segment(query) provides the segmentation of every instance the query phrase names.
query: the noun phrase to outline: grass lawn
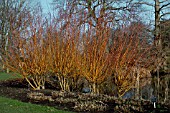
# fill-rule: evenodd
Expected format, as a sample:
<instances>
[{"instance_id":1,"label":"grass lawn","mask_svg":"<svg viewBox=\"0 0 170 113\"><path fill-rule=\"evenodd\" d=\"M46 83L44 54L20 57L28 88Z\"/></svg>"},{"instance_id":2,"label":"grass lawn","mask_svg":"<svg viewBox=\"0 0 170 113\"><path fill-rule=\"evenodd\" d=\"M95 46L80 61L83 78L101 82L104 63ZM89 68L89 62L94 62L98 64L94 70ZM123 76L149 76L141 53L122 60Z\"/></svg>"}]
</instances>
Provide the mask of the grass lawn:
<instances>
[{"instance_id":1,"label":"grass lawn","mask_svg":"<svg viewBox=\"0 0 170 113\"><path fill-rule=\"evenodd\" d=\"M20 78L22 77L17 74L11 73L0 72L0 81L12 79L19 78Z\"/></svg>"},{"instance_id":2,"label":"grass lawn","mask_svg":"<svg viewBox=\"0 0 170 113\"><path fill-rule=\"evenodd\" d=\"M24 103L17 100L9 99L4 97L0 97L0 113L70 113L70 112L59 110L56 109L52 107L44 106L37 105L28 103Z\"/></svg>"},{"instance_id":3,"label":"grass lawn","mask_svg":"<svg viewBox=\"0 0 170 113\"><path fill-rule=\"evenodd\" d=\"M4 97L0 96L0 113L71 113L71 112L60 110L58 110L53 107L44 106L28 103L21 102L17 100L11 99ZM12 79L16 78L20 78L20 76L12 73L8 73L10 74L0 72L0 81Z\"/></svg>"}]
</instances>

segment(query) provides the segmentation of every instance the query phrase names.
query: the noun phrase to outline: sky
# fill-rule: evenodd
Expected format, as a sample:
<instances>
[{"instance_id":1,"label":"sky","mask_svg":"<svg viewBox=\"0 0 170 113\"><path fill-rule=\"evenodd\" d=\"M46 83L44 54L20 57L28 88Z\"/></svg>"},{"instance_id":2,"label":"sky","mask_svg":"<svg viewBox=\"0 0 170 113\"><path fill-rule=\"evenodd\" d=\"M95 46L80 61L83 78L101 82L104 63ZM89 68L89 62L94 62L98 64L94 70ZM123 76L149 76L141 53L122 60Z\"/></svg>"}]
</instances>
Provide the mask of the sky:
<instances>
[{"instance_id":1,"label":"sky","mask_svg":"<svg viewBox=\"0 0 170 113\"><path fill-rule=\"evenodd\" d=\"M44 13L48 13L48 12L52 11L53 7L52 9L52 6L49 4L52 3L53 0L39 0L42 6L43 10Z\"/></svg>"},{"instance_id":2,"label":"sky","mask_svg":"<svg viewBox=\"0 0 170 113\"><path fill-rule=\"evenodd\" d=\"M31 4L33 7L36 3L40 3L42 7L44 15L45 14L46 14L54 10L51 9L53 9L52 5L49 4L51 4L53 0L31 0Z\"/></svg>"}]
</instances>

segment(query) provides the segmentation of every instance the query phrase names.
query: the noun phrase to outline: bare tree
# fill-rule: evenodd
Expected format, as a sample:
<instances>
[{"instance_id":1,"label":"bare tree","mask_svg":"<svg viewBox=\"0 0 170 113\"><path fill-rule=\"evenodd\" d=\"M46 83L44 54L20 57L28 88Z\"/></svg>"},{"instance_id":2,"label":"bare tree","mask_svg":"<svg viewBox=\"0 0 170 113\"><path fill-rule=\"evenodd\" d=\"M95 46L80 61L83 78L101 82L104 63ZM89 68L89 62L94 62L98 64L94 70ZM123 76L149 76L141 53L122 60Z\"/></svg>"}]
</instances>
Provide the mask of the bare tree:
<instances>
[{"instance_id":1,"label":"bare tree","mask_svg":"<svg viewBox=\"0 0 170 113\"><path fill-rule=\"evenodd\" d=\"M169 16L170 14L170 1L168 0L162 0L164 1L160 0L155 0L155 34L156 40L155 38L156 43L155 41L156 46L159 46L162 50L162 42L163 44L162 39L160 35L161 35L160 27L161 25L160 26L161 23L159 22L164 21L164 20L168 14Z\"/></svg>"},{"instance_id":2,"label":"bare tree","mask_svg":"<svg viewBox=\"0 0 170 113\"><path fill-rule=\"evenodd\" d=\"M164 54L162 56L162 53L164 53L163 49L163 37L161 37L161 30L160 28L161 24L160 24L164 16L165 17L166 15L170 15L170 1L166 0L160 1L162 0L155 0L155 44L158 48L158 52L159 51L157 63L158 63L157 70L157 90L158 102L159 100L159 91L160 87L159 89L160 85L159 86L160 82L160 78L159 71L163 64L162 65L162 60L164 56L165 58ZM168 12L164 12L167 10ZM168 10L169 8L169 11Z\"/></svg>"},{"instance_id":3,"label":"bare tree","mask_svg":"<svg viewBox=\"0 0 170 113\"><path fill-rule=\"evenodd\" d=\"M139 17L137 12L141 12L138 10L140 10L141 4L136 4L136 1L134 0L95 0L64 0L61 4L60 2L62 1L58 0L54 0L53 6L54 5L58 8L57 6L63 4L62 8L63 7L67 11L69 7L69 13L72 14L79 15L83 15L83 18L85 18L81 20L79 24L89 24L94 26L103 25L107 22L113 22L115 26L113 27L116 27L126 22L127 25L129 21L134 21L140 19L136 17ZM104 22L101 18L105 20L106 21ZM103 23L101 25L101 20Z\"/></svg>"},{"instance_id":4,"label":"bare tree","mask_svg":"<svg viewBox=\"0 0 170 113\"><path fill-rule=\"evenodd\" d=\"M168 21L170 14L170 1L168 0L154 0L150 1L142 0L144 1L139 1L138 4L142 4L146 7L150 7L154 10L153 11L152 15L154 15L153 21L154 29L153 31L155 47L157 50L157 57L155 63L155 69L157 74L157 78L156 93L158 97L158 101L159 100L159 96L160 90L159 92L160 86L160 71L162 68L164 72L167 72L168 69L166 70L164 69L168 68L168 60L169 56L168 57L169 51L167 48L168 46L167 42L164 42L169 39L168 32L169 32L168 27L164 27L167 26L168 26ZM167 47L165 47L166 45Z\"/></svg>"}]
</instances>

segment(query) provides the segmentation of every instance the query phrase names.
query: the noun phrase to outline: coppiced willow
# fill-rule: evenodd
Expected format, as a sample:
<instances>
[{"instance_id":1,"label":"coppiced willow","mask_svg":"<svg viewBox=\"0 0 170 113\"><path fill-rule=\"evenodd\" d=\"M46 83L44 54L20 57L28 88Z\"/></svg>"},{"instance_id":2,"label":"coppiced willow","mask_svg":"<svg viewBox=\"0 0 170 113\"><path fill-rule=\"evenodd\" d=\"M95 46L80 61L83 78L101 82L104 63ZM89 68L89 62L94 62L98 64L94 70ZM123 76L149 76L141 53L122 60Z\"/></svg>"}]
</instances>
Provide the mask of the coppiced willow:
<instances>
[{"instance_id":1,"label":"coppiced willow","mask_svg":"<svg viewBox=\"0 0 170 113\"><path fill-rule=\"evenodd\" d=\"M34 90L44 89L45 87L45 82L46 76L48 72L48 52L49 54L48 45L44 42L46 42L46 39L44 37L44 33L45 29L43 25L45 22L38 16L34 18L34 20L30 21L29 25L30 26L26 28L24 32L14 31L9 42L10 43L8 53L6 58L4 55L4 62L8 68L12 71L20 74L29 84ZM31 20L32 18L30 17L29 19Z\"/></svg>"},{"instance_id":2,"label":"coppiced willow","mask_svg":"<svg viewBox=\"0 0 170 113\"><path fill-rule=\"evenodd\" d=\"M82 39L83 39L83 51L81 59L81 71L83 76L87 79L90 84L90 85L92 92L92 93L99 94L99 87L102 82L109 76L111 75L111 70L110 65L111 67L110 57L111 57L107 49L107 45L109 40L111 30L107 28L99 29L94 28L91 26L89 26L88 30L85 34L84 32Z\"/></svg>"},{"instance_id":3,"label":"coppiced willow","mask_svg":"<svg viewBox=\"0 0 170 113\"><path fill-rule=\"evenodd\" d=\"M152 44L149 44L146 39L146 37L143 37L143 31L142 33L143 27L141 24L135 24L137 25L132 25L129 27L124 28L124 30L120 31L118 29L117 33L113 34L115 35L112 41L112 44L110 48L111 50L110 49L112 56L112 69L114 76L114 83L116 84L118 93L118 96L121 97L129 90L135 86L136 82L138 77L136 77L138 73L136 70L134 72L134 68L136 68L140 70L142 68L149 68L149 67L154 61L153 62L153 57L150 57L150 52L153 48ZM143 75L139 77L146 76L147 75Z\"/></svg>"},{"instance_id":4,"label":"coppiced willow","mask_svg":"<svg viewBox=\"0 0 170 113\"><path fill-rule=\"evenodd\" d=\"M65 21L70 20L63 25L65 26L61 25L62 27L54 33L54 38L50 38L51 50L51 65L50 67L52 71L57 77L62 91L70 91L70 84L72 84L72 80L78 75L79 75L79 60L80 60L79 56L78 45L79 45L80 31L78 27L71 24L76 24L73 18L68 18L66 16ZM73 22L72 20L73 19Z\"/></svg>"}]
</instances>

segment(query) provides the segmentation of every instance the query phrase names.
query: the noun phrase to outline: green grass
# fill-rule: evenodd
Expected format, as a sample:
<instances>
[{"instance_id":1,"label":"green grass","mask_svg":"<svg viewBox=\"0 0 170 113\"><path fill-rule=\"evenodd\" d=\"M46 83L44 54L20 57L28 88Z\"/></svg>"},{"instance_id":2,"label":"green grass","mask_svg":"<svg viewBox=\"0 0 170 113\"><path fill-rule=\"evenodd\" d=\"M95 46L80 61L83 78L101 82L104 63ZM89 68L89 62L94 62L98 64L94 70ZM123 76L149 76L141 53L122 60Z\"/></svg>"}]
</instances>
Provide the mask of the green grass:
<instances>
[{"instance_id":1,"label":"green grass","mask_svg":"<svg viewBox=\"0 0 170 113\"><path fill-rule=\"evenodd\" d=\"M0 81L12 79L19 78L21 78L21 76L19 76L19 74L10 73L0 72Z\"/></svg>"},{"instance_id":2,"label":"green grass","mask_svg":"<svg viewBox=\"0 0 170 113\"><path fill-rule=\"evenodd\" d=\"M56 108L46 106L42 106L34 104L27 103L21 102L17 100L14 100L3 97L0 97L0 113L71 113L69 112L60 110L54 109Z\"/></svg>"},{"instance_id":3,"label":"green grass","mask_svg":"<svg viewBox=\"0 0 170 113\"><path fill-rule=\"evenodd\" d=\"M0 113L72 113L68 111L58 110L53 107L44 106L28 103L21 102L17 100L11 99L4 97L0 96ZM0 72L0 81L8 80L11 79L20 78L22 77L16 74L12 73L10 73Z\"/></svg>"}]
</instances>

